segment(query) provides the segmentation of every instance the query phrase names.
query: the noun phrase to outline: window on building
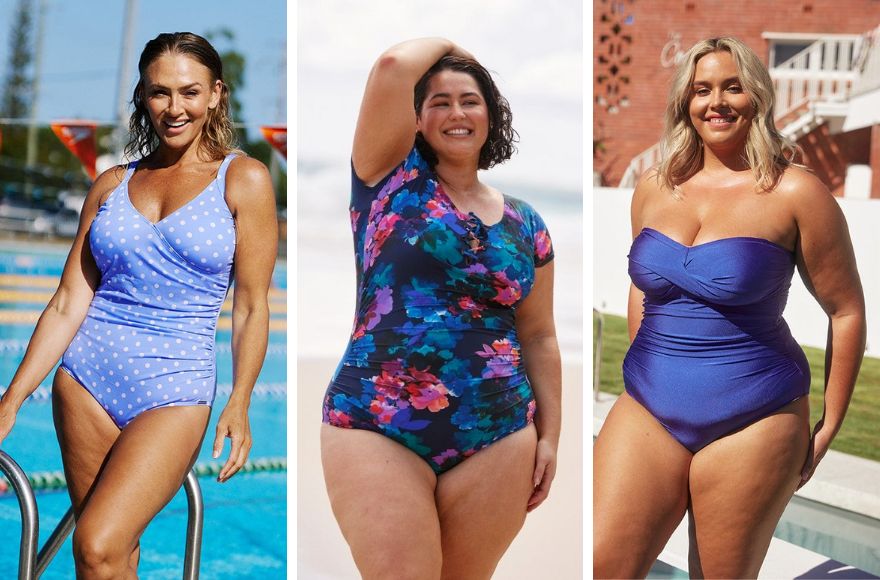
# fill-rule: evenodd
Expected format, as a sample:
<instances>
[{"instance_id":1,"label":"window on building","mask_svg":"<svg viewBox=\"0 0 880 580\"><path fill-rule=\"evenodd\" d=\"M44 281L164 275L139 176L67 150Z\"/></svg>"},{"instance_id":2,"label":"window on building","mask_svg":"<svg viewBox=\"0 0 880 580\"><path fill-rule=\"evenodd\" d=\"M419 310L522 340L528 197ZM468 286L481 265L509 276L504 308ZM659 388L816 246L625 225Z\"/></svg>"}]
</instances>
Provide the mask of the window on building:
<instances>
[{"instance_id":1,"label":"window on building","mask_svg":"<svg viewBox=\"0 0 880 580\"><path fill-rule=\"evenodd\" d=\"M782 40L775 40L771 39L769 42L769 56L768 60L770 68L776 68L808 47L815 39L801 40L788 39Z\"/></svg>"}]
</instances>

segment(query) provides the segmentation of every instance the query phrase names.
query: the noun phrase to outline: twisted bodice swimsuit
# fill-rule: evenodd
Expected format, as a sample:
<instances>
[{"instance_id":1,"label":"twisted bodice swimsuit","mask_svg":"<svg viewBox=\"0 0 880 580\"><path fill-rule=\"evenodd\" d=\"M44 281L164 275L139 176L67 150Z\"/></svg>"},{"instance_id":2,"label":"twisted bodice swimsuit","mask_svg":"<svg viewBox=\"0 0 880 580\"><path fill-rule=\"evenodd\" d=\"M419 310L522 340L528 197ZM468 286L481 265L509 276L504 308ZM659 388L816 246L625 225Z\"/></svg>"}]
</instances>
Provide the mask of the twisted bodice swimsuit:
<instances>
[{"instance_id":1,"label":"twisted bodice swimsuit","mask_svg":"<svg viewBox=\"0 0 880 580\"><path fill-rule=\"evenodd\" d=\"M229 155L222 163L214 180L190 202L154 224L136 209L129 198L128 183L138 163L131 163L122 182L99 208L88 234L88 243L100 273L100 282L84 321L62 359L61 368L91 393L121 429L144 410L177 405L211 405L216 387L214 346L216 323L231 280L236 237L233 218L225 202L225 176L233 155Z\"/></svg>"},{"instance_id":2,"label":"twisted bodice swimsuit","mask_svg":"<svg viewBox=\"0 0 880 580\"><path fill-rule=\"evenodd\" d=\"M485 446L529 424L535 412L535 401L526 374L515 326L516 308L528 294L535 280L535 269L553 258L549 235L540 217L525 203L506 196L501 221L488 226L473 214L464 214L456 209L415 147L405 161L374 187L368 187L352 172L351 222L354 235L358 292L357 313L349 346L325 395L323 421L335 426L376 431L398 441L422 457L437 473L445 471Z\"/></svg>"},{"instance_id":3,"label":"twisted bodice swimsuit","mask_svg":"<svg viewBox=\"0 0 880 580\"><path fill-rule=\"evenodd\" d=\"M629 256L629 273L634 284L645 293L643 321L622 365L626 392L645 407L682 444L692 452L775 411L809 392L810 370L804 354L782 317L795 265L793 252L767 240L749 237L727 238L688 247L653 229L646 228L634 239Z\"/></svg>"}]
</instances>

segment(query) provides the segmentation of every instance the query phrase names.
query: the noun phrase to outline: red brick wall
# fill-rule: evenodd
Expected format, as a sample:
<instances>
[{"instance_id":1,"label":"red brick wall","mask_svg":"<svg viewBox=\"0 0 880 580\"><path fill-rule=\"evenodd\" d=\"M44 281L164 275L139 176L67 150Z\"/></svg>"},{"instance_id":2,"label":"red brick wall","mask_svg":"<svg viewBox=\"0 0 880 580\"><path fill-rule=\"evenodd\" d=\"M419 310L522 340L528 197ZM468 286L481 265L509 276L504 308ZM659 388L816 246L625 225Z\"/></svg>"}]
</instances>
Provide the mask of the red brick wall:
<instances>
[{"instance_id":1,"label":"red brick wall","mask_svg":"<svg viewBox=\"0 0 880 580\"><path fill-rule=\"evenodd\" d=\"M871 157L870 162L872 169L871 198L880 198L880 125L874 125L871 129L871 142L870 153Z\"/></svg>"},{"instance_id":2,"label":"red brick wall","mask_svg":"<svg viewBox=\"0 0 880 580\"><path fill-rule=\"evenodd\" d=\"M761 0L740 0L734 3L717 0L595 0L593 32L594 74L594 142L600 142L600 150L594 154L595 169L602 173L604 184L616 185L632 158L658 141L662 130L668 85L672 69L660 66L661 51L673 35L680 35L680 50L685 51L699 40L715 36L735 36L749 45L766 64L769 56L769 43L760 35L764 32L864 33L880 24L880 0L780 0L772 3ZM875 183L880 176L880 165L875 165ZM616 105L618 113L609 112Z\"/></svg>"}]
</instances>

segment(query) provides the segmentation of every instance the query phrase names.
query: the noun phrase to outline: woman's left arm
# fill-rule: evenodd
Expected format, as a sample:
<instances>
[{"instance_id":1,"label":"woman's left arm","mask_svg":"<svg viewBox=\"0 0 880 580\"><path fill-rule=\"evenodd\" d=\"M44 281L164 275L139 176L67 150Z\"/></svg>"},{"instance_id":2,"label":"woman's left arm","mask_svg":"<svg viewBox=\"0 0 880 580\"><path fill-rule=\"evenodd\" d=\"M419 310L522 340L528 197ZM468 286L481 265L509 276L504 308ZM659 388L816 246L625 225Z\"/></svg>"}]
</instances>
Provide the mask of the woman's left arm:
<instances>
[{"instance_id":1,"label":"woman's left arm","mask_svg":"<svg viewBox=\"0 0 880 580\"><path fill-rule=\"evenodd\" d=\"M277 254L277 222L275 198L269 173L261 162L247 157L239 157L231 162L226 178L226 199L235 220L236 242L234 261L234 274L235 278L232 313L233 386L231 395L218 421L212 455L217 459L222 451L224 438L231 438L231 452L218 477L218 481L225 482L246 463L251 446L251 438L248 415L251 393L263 363L267 347L269 322L268 291Z\"/></svg>"},{"instance_id":2,"label":"woman's left arm","mask_svg":"<svg viewBox=\"0 0 880 580\"><path fill-rule=\"evenodd\" d=\"M535 282L530 292L516 310L516 328L528 377L535 395L537 408L535 420L538 437L533 481L535 489L528 503L528 511L535 509L548 497L550 487L555 476L557 463L557 453L561 424L561 363L553 316L553 293L554 261L535 269Z\"/></svg>"},{"instance_id":3,"label":"woman's left arm","mask_svg":"<svg viewBox=\"0 0 880 580\"><path fill-rule=\"evenodd\" d=\"M852 244L846 222L838 203L819 180L811 175L803 175L794 212L799 234L797 259L799 272L807 287L815 297L829 318L828 337L826 349L824 407L822 417L813 430L812 451L803 469L801 485L808 481L842 425L855 385L864 352L866 335L865 302Z\"/></svg>"}]
</instances>

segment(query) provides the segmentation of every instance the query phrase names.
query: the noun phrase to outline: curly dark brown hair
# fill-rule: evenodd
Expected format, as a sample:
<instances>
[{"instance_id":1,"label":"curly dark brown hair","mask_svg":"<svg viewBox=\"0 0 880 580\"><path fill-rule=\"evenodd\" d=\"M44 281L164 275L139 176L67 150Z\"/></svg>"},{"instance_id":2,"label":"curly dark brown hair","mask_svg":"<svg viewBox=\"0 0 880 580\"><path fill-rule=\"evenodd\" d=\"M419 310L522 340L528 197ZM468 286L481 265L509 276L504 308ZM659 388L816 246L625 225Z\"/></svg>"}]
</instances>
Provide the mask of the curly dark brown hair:
<instances>
[{"instance_id":1,"label":"curly dark brown hair","mask_svg":"<svg viewBox=\"0 0 880 580\"><path fill-rule=\"evenodd\" d=\"M420 116L430 79L441 71L448 70L469 74L477 83L489 111L489 134L481 149L478 164L479 169L488 169L509 159L517 151L514 145L518 140L518 134L512 127L512 114L507 100L499 91L488 70L475 60L449 55L438 60L419 80L414 88L414 103L416 114ZM416 144L420 152L432 168L438 162L436 154L421 134L417 133Z\"/></svg>"},{"instance_id":2,"label":"curly dark brown hair","mask_svg":"<svg viewBox=\"0 0 880 580\"><path fill-rule=\"evenodd\" d=\"M190 32L177 32L173 33L163 33L146 43L138 61L139 80L133 92L131 103L134 108L129 124L130 139L125 147L125 154L130 157L137 156L146 157L155 151L160 143L151 121L144 100L143 89L145 72L149 65L164 54L180 54L189 56L209 69L213 80L221 80L221 96L217 107L209 110L206 122L203 127L199 147L211 159L220 159L230 152L236 149L237 141L229 104L229 88L223 81L222 61L216 50L205 38Z\"/></svg>"}]
</instances>

